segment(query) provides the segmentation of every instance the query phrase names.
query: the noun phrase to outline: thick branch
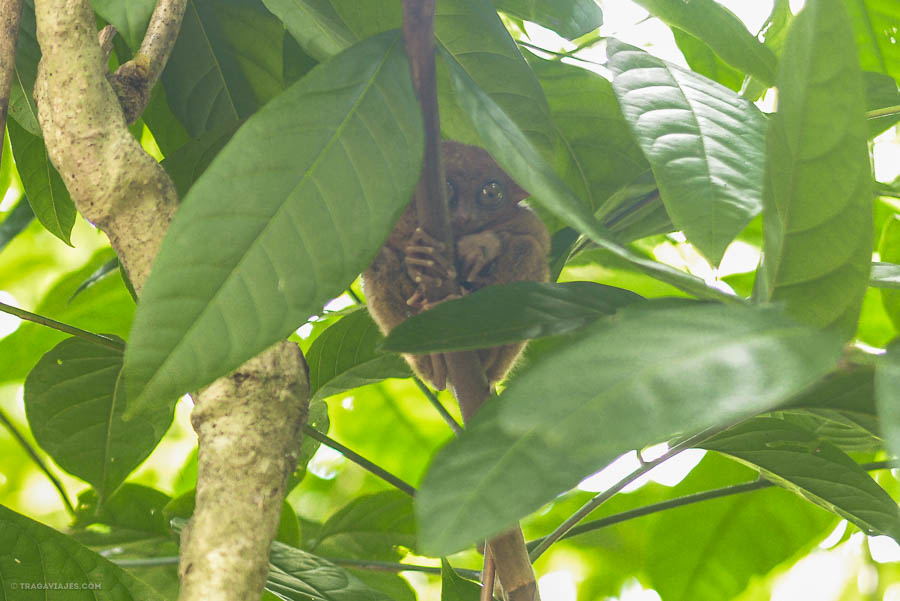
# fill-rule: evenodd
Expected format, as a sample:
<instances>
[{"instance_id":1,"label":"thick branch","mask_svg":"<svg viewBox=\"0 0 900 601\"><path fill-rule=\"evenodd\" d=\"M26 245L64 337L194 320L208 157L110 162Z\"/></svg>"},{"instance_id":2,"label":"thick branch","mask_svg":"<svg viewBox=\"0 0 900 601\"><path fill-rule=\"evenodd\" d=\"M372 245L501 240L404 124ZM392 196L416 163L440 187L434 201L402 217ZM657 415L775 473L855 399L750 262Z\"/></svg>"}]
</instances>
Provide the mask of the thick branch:
<instances>
[{"instance_id":1,"label":"thick branch","mask_svg":"<svg viewBox=\"0 0 900 601\"><path fill-rule=\"evenodd\" d=\"M182 587L180 599L236 601L260 597L268 564L268 549L276 532L287 477L296 465L308 404L308 379L304 360L296 344L281 342L226 377L219 379L198 395L192 421L200 439L197 503L190 527L184 530L181 563ZM97 40L94 16L88 0L36 0L37 34L43 52L34 93L49 155L61 174L80 212L105 232L139 293L178 203L175 188L162 167L146 153L128 131L123 110L109 82L103 52ZM164 11L161 37L175 38L178 14ZM161 71L167 49L154 60L146 59L147 70ZM166 45L151 39L144 44L155 53Z\"/></svg>"},{"instance_id":2,"label":"thick branch","mask_svg":"<svg viewBox=\"0 0 900 601\"><path fill-rule=\"evenodd\" d=\"M132 123L140 116L149 101L153 87L161 75L170 54L175 44L188 0L158 0L140 48L132 60L123 63L110 78L111 82L123 108L127 122Z\"/></svg>"},{"instance_id":3,"label":"thick branch","mask_svg":"<svg viewBox=\"0 0 900 601\"><path fill-rule=\"evenodd\" d=\"M441 157L441 139L435 70L434 39L435 0L403 0L403 32L415 90L422 111L424 130L424 163L413 201L415 205L418 224L432 236L444 243L452 263L455 250L447 206L445 179ZM521 529L516 527L488 541L494 561L497 575L510 601L531 601L539 599L534 576L528 557ZM459 404L464 420L467 424L490 395L490 388L477 352L455 352L445 354L450 383ZM439 288L425 290L429 301L435 301L460 292L458 282L445 280ZM484 584L491 586L492 579Z\"/></svg>"},{"instance_id":4,"label":"thick branch","mask_svg":"<svg viewBox=\"0 0 900 601\"><path fill-rule=\"evenodd\" d=\"M18 34L22 10L22 0L0 0L0 160L2 160L3 139L10 100L10 93L15 67L15 57Z\"/></svg>"}]
</instances>

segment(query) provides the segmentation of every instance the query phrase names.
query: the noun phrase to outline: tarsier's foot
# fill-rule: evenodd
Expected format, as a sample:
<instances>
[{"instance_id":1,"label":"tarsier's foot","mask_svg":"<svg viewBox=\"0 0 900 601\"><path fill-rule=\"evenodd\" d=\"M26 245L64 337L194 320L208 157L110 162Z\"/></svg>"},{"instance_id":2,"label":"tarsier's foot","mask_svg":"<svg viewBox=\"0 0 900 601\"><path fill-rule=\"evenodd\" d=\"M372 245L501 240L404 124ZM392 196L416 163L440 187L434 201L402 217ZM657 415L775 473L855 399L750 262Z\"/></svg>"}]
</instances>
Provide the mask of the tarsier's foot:
<instances>
[{"instance_id":1,"label":"tarsier's foot","mask_svg":"<svg viewBox=\"0 0 900 601\"><path fill-rule=\"evenodd\" d=\"M412 307L423 310L429 308L436 303L427 300L428 292L443 285L445 281L455 280L457 275L455 268L447 257L445 245L431 236L421 228L416 229L407 246L404 259L408 276L417 286L416 292L407 300L407 304Z\"/></svg>"},{"instance_id":2,"label":"tarsier's foot","mask_svg":"<svg viewBox=\"0 0 900 601\"><path fill-rule=\"evenodd\" d=\"M476 282L486 268L500 256L502 244L500 238L493 231L486 231L461 237L457 243L457 261L462 270L463 282Z\"/></svg>"}]
</instances>

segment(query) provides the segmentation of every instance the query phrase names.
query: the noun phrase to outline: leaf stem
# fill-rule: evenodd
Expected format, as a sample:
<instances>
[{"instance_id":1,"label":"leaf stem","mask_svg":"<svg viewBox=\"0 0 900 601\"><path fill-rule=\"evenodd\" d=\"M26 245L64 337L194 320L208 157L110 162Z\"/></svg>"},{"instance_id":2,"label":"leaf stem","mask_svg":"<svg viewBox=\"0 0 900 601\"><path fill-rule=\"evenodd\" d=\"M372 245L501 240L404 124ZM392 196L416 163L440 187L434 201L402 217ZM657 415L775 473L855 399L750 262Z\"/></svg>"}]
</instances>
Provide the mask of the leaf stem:
<instances>
[{"instance_id":1,"label":"leaf stem","mask_svg":"<svg viewBox=\"0 0 900 601\"><path fill-rule=\"evenodd\" d=\"M329 437L319 432L309 425L305 425L303 430L304 434L339 452L349 460L400 490L411 496L415 496L416 489L398 477L388 472L374 463L345 446Z\"/></svg>"},{"instance_id":2,"label":"leaf stem","mask_svg":"<svg viewBox=\"0 0 900 601\"><path fill-rule=\"evenodd\" d=\"M870 110L865 113L866 119L873 119L887 116L900 115L900 105L894 105L892 106L884 107L877 109Z\"/></svg>"},{"instance_id":3,"label":"leaf stem","mask_svg":"<svg viewBox=\"0 0 900 601\"><path fill-rule=\"evenodd\" d=\"M75 516L75 510L60 480L52 473L33 447L18 430L7 415L0 409L0 420L27 453L48 478L60 494L68 512L71 516Z\"/></svg>"},{"instance_id":4,"label":"leaf stem","mask_svg":"<svg viewBox=\"0 0 900 601\"><path fill-rule=\"evenodd\" d=\"M124 344L112 338L87 331L13 306L0 302L0 311L20 318L21 319L42 325L71 335L85 340L92 343L119 351L123 351L125 347Z\"/></svg>"},{"instance_id":5,"label":"leaf stem","mask_svg":"<svg viewBox=\"0 0 900 601\"><path fill-rule=\"evenodd\" d=\"M463 430L462 426L460 425L443 405L437 397L420 378L413 376L413 380L426 397L457 436L459 436Z\"/></svg>"},{"instance_id":6,"label":"leaf stem","mask_svg":"<svg viewBox=\"0 0 900 601\"><path fill-rule=\"evenodd\" d=\"M351 567L359 569L396 572L407 571L412 571L439 575L441 572L441 568L437 567L416 565L393 562L373 560L358 560L342 558L322 557L325 560L340 566ZM480 579L480 571L456 568L454 568L455 571L469 578L476 579Z\"/></svg>"}]
</instances>

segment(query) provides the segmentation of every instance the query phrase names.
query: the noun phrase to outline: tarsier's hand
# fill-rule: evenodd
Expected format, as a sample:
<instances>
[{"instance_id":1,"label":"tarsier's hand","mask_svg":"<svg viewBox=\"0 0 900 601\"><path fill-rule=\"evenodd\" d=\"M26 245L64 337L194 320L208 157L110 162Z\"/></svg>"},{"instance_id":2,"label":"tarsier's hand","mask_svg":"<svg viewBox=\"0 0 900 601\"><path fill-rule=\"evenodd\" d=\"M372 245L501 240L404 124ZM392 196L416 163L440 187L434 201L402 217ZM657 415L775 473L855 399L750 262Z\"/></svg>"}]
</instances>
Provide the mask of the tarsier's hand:
<instances>
[{"instance_id":1,"label":"tarsier's hand","mask_svg":"<svg viewBox=\"0 0 900 601\"><path fill-rule=\"evenodd\" d=\"M416 228L406 248L404 259L408 276L417 286L415 293L406 301L409 306L419 310L426 310L437 303L449 299L444 297L438 301L428 302L429 291L441 286L447 280L455 280L457 272L447 257L444 244L431 236L421 228Z\"/></svg>"},{"instance_id":2,"label":"tarsier's hand","mask_svg":"<svg viewBox=\"0 0 900 601\"><path fill-rule=\"evenodd\" d=\"M457 243L457 260L462 272L462 278L464 282L476 282L483 269L498 258L501 252L502 244L500 237L492 231L484 231L474 234L467 235L460 238Z\"/></svg>"}]
</instances>

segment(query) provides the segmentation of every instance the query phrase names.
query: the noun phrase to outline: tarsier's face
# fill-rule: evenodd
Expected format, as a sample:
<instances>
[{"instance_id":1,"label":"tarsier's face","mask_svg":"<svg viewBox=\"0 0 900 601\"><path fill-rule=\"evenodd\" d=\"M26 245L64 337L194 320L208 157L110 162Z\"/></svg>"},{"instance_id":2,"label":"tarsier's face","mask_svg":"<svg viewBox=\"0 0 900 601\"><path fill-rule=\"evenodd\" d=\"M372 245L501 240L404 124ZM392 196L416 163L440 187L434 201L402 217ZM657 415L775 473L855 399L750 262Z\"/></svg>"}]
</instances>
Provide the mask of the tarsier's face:
<instances>
[{"instance_id":1,"label":"tarsier's face","mask_svg":"<svg viewBox=\"0 0 900 601\"><path fill-rule=\"evenodd\" d=\"M479 148L448 141L444 143L442 148L447 186L447 196L452 228L455 236L475 233L504 220L516 207L518 202L527 197L527 193L512 180L494 161L487 152Z\"/></svg>"}]
</instances>

